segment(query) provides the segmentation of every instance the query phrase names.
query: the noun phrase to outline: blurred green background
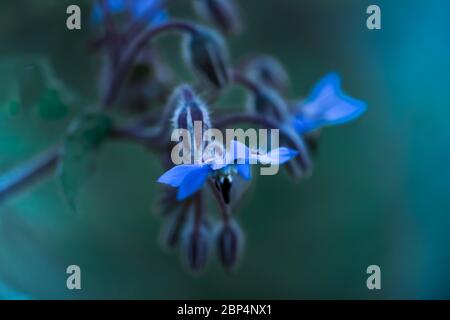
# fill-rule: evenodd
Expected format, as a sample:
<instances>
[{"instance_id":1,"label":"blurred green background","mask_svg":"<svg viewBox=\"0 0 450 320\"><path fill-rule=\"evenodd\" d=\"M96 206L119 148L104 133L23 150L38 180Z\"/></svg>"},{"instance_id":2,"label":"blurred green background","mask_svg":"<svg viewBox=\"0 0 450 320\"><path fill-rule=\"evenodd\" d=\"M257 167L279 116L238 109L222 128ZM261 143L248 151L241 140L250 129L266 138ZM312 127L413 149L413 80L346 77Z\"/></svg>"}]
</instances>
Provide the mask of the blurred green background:
<instances>
[{"instance_id":1,"label":"blurred green background","mask_svg":"<svg viewBox=\"0 0 450 320\"><path fill-rule=\"evenodd\" d=\"M344 90L368 103L368 113L346 126L324 130L313 177L300 183L293 183L286 174L259 179L237 216L246 234L246 251L236 273L226 274L214 258L203 275L192 276L181 266L178 254L165 252L158 243L161 222L152 212L158 190L155 181L162 171L156 157L138 146L120 142L108 142L99 154L96 174L87 182L78 199L79 212L75 215L66 203L56 179L51 178L10 199L0 207L0 284L34 299L121 298L165 299L180 298L248 298L301 299L324 298L389 299L450 298L450 193L450 129L448 124L450 113L450 36L447 13L450 9L449 1L281 0L239 0L245 21L245 33L229 41L234 62L246 53L265 52L278 56L288 69L292 80L291 97L305 96L319 78L332 70L342 74ZM87 44L93 35L88 22L90 1L42 0L1 0L0 6L0 170L4 171L28 159L61 138L71 116L97 102L96 58L89 52ZM37 58L46 60L65 91L69 92L67 116L50 118L22 112L7 103L17 64ZM79 3L83 13L83 30L70 32L65 28L66 6ZM369 31L366 27L366 7L377 3L382 9L382 31ZM369 291L366 287L366 267L372 264L380 265L382 274L382 291ZM82 291L69 291L66 287L66 266L78 264L82 271ZM181 65L177 37L172 37L162 42L175 65ZM192 17L191 5L183 0L171 14Z\"/></svg>"}]
</instances>

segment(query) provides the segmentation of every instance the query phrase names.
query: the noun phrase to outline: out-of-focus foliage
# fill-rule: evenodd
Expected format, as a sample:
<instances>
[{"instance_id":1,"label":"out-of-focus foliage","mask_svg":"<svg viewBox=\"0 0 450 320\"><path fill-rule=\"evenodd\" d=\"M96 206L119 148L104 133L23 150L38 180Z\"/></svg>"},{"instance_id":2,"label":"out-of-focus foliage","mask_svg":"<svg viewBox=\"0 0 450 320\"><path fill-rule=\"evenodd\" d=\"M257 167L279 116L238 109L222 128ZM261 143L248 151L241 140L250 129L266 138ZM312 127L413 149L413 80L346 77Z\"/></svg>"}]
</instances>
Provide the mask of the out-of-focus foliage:
<instances>
[{"instance_id":1,"label":"out-of-focus foliage","mask_svg":"<svg viewBox=\"0 0 450 320\"><path fill-rule=\"evenodd\" d=\"M106 115L100 113L96 114L92 113L83 116L71 127L66 135L62 151L62 158L59 169L59 175L65 196L66 195L69 204L74 210L76 205L76 199L79 189L87 178L93 173L94 167L93 158L96 150L106 137L112 125L112 120Z\"/></svg>"}]
</instances>

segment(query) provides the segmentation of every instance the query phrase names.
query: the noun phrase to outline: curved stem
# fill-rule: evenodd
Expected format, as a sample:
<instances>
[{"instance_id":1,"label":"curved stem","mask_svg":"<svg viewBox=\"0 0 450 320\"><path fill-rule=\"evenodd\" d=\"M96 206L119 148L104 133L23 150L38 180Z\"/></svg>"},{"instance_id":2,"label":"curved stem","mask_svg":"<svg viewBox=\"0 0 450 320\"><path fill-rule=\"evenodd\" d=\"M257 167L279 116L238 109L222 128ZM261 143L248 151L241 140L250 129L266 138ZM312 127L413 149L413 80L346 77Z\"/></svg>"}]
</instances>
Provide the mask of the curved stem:
<instances>
[{"instance_id":1,"label":"curved stem","mask_svg":"<svg viewBox=\"0 0 450 320\"><path fill-rule=\"evenodd\" d=\"M252 114L243 112L233 113L234 114L225 115L221 117L215 121L215 126L220 129L224 129L228 126L235 125L241 123L248 123L259 126L274 129L278 129L282 126L278 122L263 115L257 114Z\"/></svg>"},{"instance_id":2,"label":"curved stem","mask_svg":"<svg viewBox=\"0 0 450 320\"><path fill-rule=\"evenodd\" d=\"M52 173L55 169L58 162L61 151L61 144L52 147L34 159L5 173L0 176L0 203L38 179ZM157 148L162 148L166 145L161 137L160 132L155 130L129 126L125 128L113 128L109 134L109 138L122 139L141 144L147 147Z\"/></svg>"},{"instance_id":3,"label":"curved stem","mask_svg":"<svg viewBox=\"0 0 450 320\"><path fill-rule=\"evenodd\" d=\"M168 7L170 0L163 0L158 2L152 6L138 18L131 21L125 32L125 39L132 39L143 30L148 23L162 10Z\"/></svg>"},{"instance_id":4,"label":"curved stem","mask_svg":"<svg viewBox=\"0 0 450 320\"><path fill-rule=\"evenodd\" d=\"M60 147L58 146L50 149L29 162L0 176L0 203L15 193L21 190L28 185L44 175L51 173L56 167L59 155Z\"/></svg>"},{"instance_id":5,"label":"curved stem","mask_svg":"<svg viewBox=\"0 0 450 320\"><path fill-rule=\"evenodd\" d=\"M131 127L125 127L123 128L117 128L113 129L110 133L110 137L114 139L121 139L130 141L138 143L148 147L153 147L159 149L163 148L167 143L161 138L162 136L159 128L153 128Z\"/></svg>"},{"instance_id":6,"label":"curved stem","mask_svg":"<svg viewBox=\"0 0 450 320\"><path fill-rule=\"evenodd\" d=\"M117 45L117 41L118 35L117 30L109 9L108 10L108 5L107 0L102 0L101 3L101 8L103 12L104 17L105 31L105 38L110 40L111 44L110 51L111 49L111 56L112 64L115 65L117 64L119 57L119 49Z\"/></svg>"},{"instance_id":7,"label":"curved stem","mask_svg":"<svg viewBox=\"0 0 450 320\"><path fill-rule=\"evenodd\" d=\"M161 118L159 122L156 126L150 128L146 127L149 117L145 116L137 120L131 125L127 127L114 129L111 135L115 138L123 138L132 140L151 146L158 148L161 148L167 145L167 143L164 139L166 135L170 128L170 120L177 106L177 104L170 101L169 102L164 109Z\"/></svg>"},{"instance_id":8,"label":"curved stem","mask_svg":"<svg viewBox=\"0 0 450 320\"><path fill-rule=\"evenodd\" d=\"M242 86L256 95L260 95L261 93L261 89L259 85L254 81L248 77L244 74L236 70L233 70L231 74L233 82Z\"/></svg>"},{"instance_id":9,"label":"curved stem","mask_svg":"<svg viewBox=\"0 0 450 320\"><path fill-rule=\"evenodd\" d=\"M128 50L124 52L118 67L103 100L104 107L107 108L111 106L118 94L129 70L134 60L141 50L146 46L149 41L166 32L176 30L192 34L198 31L197 27L193 24L189 22L179 21L171 21L156 27L151 27L139 34L130 45Z\"/></svg>"}]
</instances>

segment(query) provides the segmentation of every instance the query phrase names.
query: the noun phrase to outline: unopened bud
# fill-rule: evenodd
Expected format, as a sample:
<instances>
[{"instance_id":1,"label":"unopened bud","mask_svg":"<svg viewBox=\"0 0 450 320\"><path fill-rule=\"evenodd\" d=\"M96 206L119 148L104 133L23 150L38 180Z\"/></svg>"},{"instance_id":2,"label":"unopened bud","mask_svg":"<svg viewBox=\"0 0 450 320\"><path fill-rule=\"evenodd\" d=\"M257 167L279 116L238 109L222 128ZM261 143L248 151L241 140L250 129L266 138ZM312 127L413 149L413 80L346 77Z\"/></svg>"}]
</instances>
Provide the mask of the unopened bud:
<instances>
[{"instance_id":1,"label":"unopened bud","mask_svg":"<svg viewBox=\"0 0 450 320\"><path fill-rule=\"evenodd\" d=\"M242 233L237 223L233 220L232 220L221 226L218 232L217 239L217 246L219 257L221 263L228 272L234 269L239 259L239 256L243 246L243 240Z\"/></svg>"},{"instance_id":2,"label":"unopened bud","mask_svg":"<svg viewBox=\"0 0 450 320\"><path fill-rule=\"evenodd\" d=\"M239 11L236 5L233 0L194 0L194 7L197 14L204 19L218 26L224 33L229 34L235 34L239 32L242 28L241 17L240 19Z\"/></svg>"},{"instance_id":3,"label":"unopened bud","mask_svg":"<svg viewBox=\"0 0 450 320\"><path fill-rule=\"evenodd\" d=\"M165 220L164 225L162 229L161 238L162 244L169 249L171 249L177 246L184 226L186 222L190 207L189 203L185 202L182 204L182 208L179 211L178 203L176 199L176 189L172 188L171 190L175 190L175 194L173 197L171 192L168 189L167 191L170 196L167 198L161 206Z\"/></svg>"},{"instance_id":4,"label":"unopened bud","mask_svg":"<svg viewBox=\"0 0 450 320\"><path fill-rule=\"evenodd\" d=\"M221 36L214 31L204 28L200 28L197 32L187 35L184 42L184 55L186 60L202 80L211 85L217 89L220 89L229 83L229 60L227 47Z\"/></svg>"},{"instance_id":5,"label":"unopened bud","mask_svg":"<svg viewBox=\"0 0 450 320\"><path fill-rule=\"evenodd\" d=\"M161 104L169 92L168 89L173 79L172 70L154 48L145 48L137 57L132 66L126 84L126 90L122 90L119 102L123 109L133 111L137 111L141 112L147 110L153 100Z\"/></svg>"},{"instance_id":6,"label":"unopened bud","mask_svg":"<svg viewBox=\"0 0 450 320\"><path fill-rule=\"evenodd\" d=\"M205 226L201 226L198 230L192 229L187 232L184 237L182 252L185 262L189 268L193 271L199 271L203 269L206 265L208 259L209 253L208 231Z\"/></svg>"},{"instance_id":7,"label":"unopened bud","mask_svg":"<svg viewBox=\"0 0 450 320\"><path fill-rule=\"evenodd\" d=\"M289 110L287 105L283 98L274 90L266 86L261 85L258 93L253 93L249 96L249 100L247 106L248 111L255 113L262 114L269 117L273 118L282 123L289 123Z\"/></svg>"},{"instance_id":8,"label":"unopened bud","mask_svg":"<svg viewBox=\"0 0 450 320\"><path fill-rule=\"evenodd\" d=\"M289 138L284 137L280 139L280 145L285 145L297 151L299 155L293 159L286 164L287 169L293 178L298 179L310 176L312 172L313 166L309 151L307 146L302 136L298 135L293 128L285 127L283 129L285 133Z\"/></svg>"},{"instance_id":9,"label":"unopened bud","mask_svg":"<svg viewBox=\"0 0 450 320\"><path fill-rule=\"evenodd\" d=\"M311 175L312 164L308 150L301 136L296 133L291 126L290 121L289 109L287 104L281 96L274 90L263 86L261 86L257 93L253 93L249 100L247 107L250 113L255 113L262 114L279 122L280 128L283 132L283 134L278 144L280 145L288 147L297 151L299 155L287 163L288 169L295 178L299 178ZM272 144L269 140L267 144Z\"/></svg>"},{"instance_id":10,"label":"unopened bud","mask_svg":"<svg viewBox=\"0 0 450 320\"><path fill-rule=\"evenodd\" d=\"M195 94L191 87L183 85L176 89L171 99L171 103L177 103L172 122L173 126L176 130L172 133L172 141L177 141L177 139L182 139L178 146L182 149L176 148L173 149L172 157L183 157L183 162L196 163L201 162L203 153L206 143L205 135L207 131L211 126L209 115L206 106Z\"/></svg>"},{"instance_id":11,"label":"unopened bud","mask_svg":"<svg viewBox=\"0 0 450 320\"><path fill-rule=\"evenodd\" d=\"M211 124L208 110L204 102L200 100L190 86L186 85L182 85L177 88L174 91L171 98L171 103L176 103L177 105L172 121L173 127L177 129L185 129L193 133L194 126L195 122L201 122L203 125L203 129L205 130L211 127Z\"/></svg>"},{"instance_id":12,"label":"unopened bud","mask_svg":"<svg viewBox=\"0 0 450 320\"><path fill-rule=\"evenodd\" d=\"M249 77L283 94L287 93L289 86L289 77L285 69L281 63L275 58L268 55L264 55L255 57L248 62L246 68L246 72Z\"/></svg>"}]
</instances>

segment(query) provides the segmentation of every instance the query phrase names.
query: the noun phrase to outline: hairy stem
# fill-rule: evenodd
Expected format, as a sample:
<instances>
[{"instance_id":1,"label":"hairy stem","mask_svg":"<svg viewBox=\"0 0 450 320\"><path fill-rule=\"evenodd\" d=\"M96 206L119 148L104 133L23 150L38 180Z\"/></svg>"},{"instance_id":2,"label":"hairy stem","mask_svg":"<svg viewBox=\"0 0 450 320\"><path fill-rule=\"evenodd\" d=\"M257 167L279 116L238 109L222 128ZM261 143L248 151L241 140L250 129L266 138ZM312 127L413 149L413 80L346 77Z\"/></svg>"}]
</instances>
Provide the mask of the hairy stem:
<instances>
[{"instance_id":1,"label":"hairy stem","mask_svg":"<svg viewBox=\"0 0 450 320\"><path fill-rule=\"evenodd\" d=\"M234 69L231 73L233 82L240 85L244 87L248 90L256 95L262 94L261 93L261 89L259 85L251 79L244 74Z\"/></svg>"},{"instance_id":2,"label":"hairy stem","mask_svg":"<svg viewBox=\"0 0 450 320\"><path fill-rule=\"evenodd\" d=\"M0 203L1 203L10 196L17 192L21 191L25 187L53 171L56 167L59 155L60 147L53 147L29 162L2 175L0 175Z\"/></svg>"},{"instance_id":3,"label":"hairy stem","mask_svg":"<svg viewBox=\"0 0 450 320\"><path fill-rule=\"evenodd\" d=\"M238 112L228 115L224 115L217 119L214 123L217 128L221 129L225 129L226 127L236 125L242 123L248 123L254 125L272 129L279 129L281 126L278 121L276 121L265 116L264 115L247 113L243 112Z\"/></svg>"},{"instance_id":4,"label":"hairy stem","mask_svg":"<svg viewBox=\"0 0 450 320\"><path fill-rule=\"evenodd\" d=\"M144 145L144 146L157 149L163 149L166 145L166 141L163 139L161 139L161 135L160 128L127 127L122 128L117 128L113 129L110 133L110 137L114 139L126 140L129 141Z\"/></svg>"},{"instance_id":5,"label":"hairy stem","mask_svg":"<svg viewBox=\"0 0 450 320\"><path fill-rule=\"evenodd\" d=\"M62 147L59 143L28 162L17 167L1 175L0 176L0 204L9 197L18 192L32 183L54 172L60 156ZM139 127L130 126L122 128L113 128L109 134L109 137L115 139L121 139L136 143L141 144L149 148L160 149L165 147L165 141L161 138L159 130L143 128Z\"/></svg>"},{"instance_id":6,"label":"hairy stem","mask_svg":"<svg viewBox=\"0 0 450 320\"><path fill-rule=\"evenodd\" d=\"M163 0L156 3L156 5L151 6L147 11L143 13L139 19L135 19L131 21L125 32L125 39L132 39L142 31L159 12L169 6L170 0Z\"/></svg>"},{"instance_id":7,"label":"hairy stem","mask_svg":"<svg viewBox=\"0 0 450 320\"><path fill-rule=\"evenodd\" d=\"M103 13L104 17L105 31L105 38L110 40L110 48L111 61L114 67L118 63L119 55L118 38L119 34L118 33L110 11L108 8L108 0L101 0L101 6Z\"/></svg>"}]
</instances>

